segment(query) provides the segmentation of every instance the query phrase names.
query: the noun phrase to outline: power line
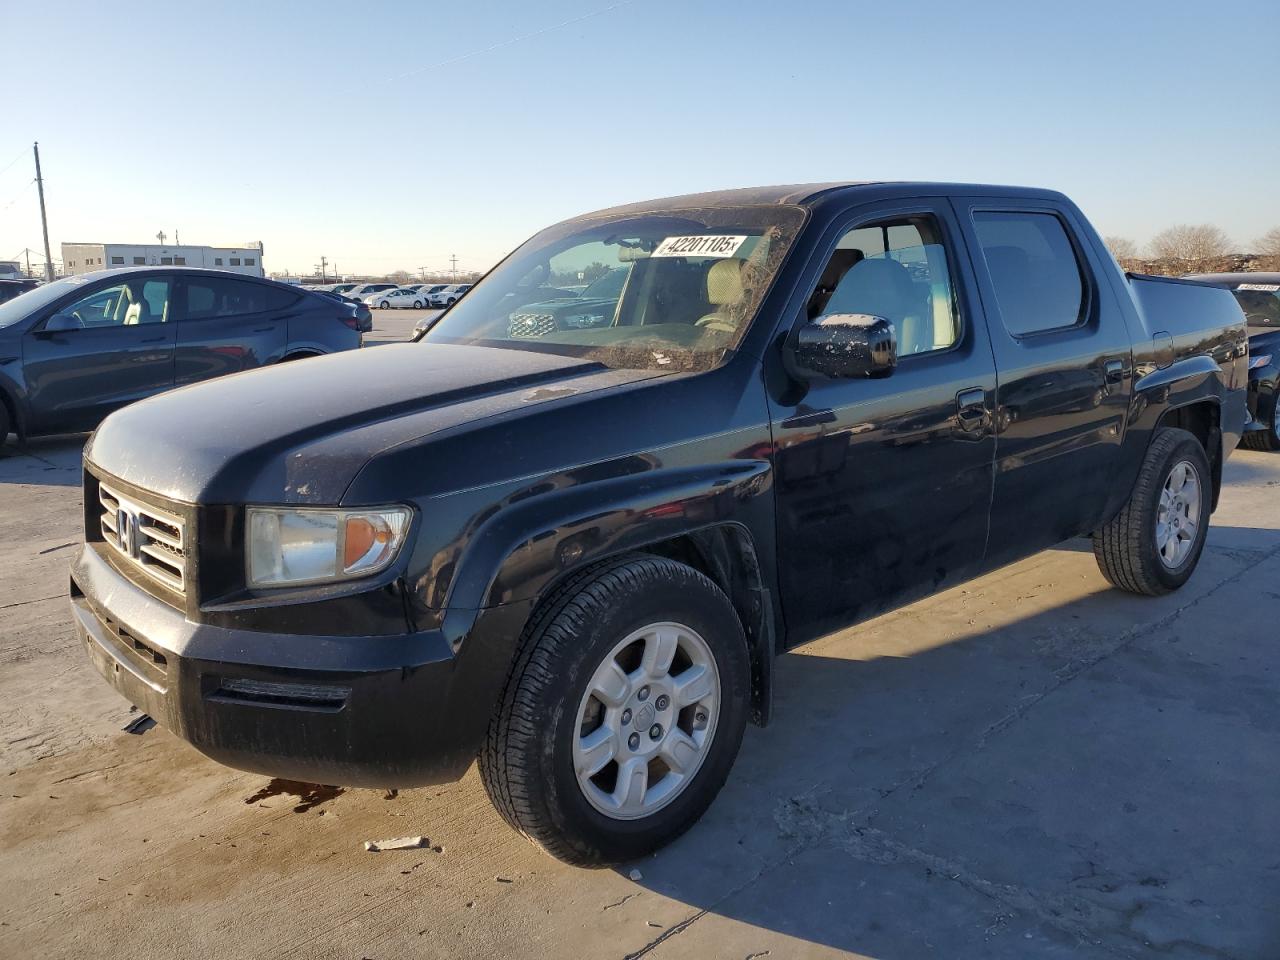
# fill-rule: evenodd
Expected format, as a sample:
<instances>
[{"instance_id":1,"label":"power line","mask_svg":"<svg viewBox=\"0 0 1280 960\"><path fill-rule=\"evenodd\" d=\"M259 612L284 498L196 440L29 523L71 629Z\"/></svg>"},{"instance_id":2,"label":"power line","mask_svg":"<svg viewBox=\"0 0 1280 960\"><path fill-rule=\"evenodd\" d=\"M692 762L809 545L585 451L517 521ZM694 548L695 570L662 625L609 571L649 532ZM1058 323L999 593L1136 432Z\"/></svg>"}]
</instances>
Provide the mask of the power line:
<instances>
[{"instance_id":1,"label":"power line","mask_svg":"<svg viewBox=\"0 0 1280 960\"><path fill-rule=\"evenodd\" d=\"M18 155L11 161L2 168L0 168L0 175L2 175L15 165L25 154L25 148L20 151Z\"/></svg>"},{"instance_id":2,"label":"power line","mask_svg":"<svg viewBox=\"0 0 1280 960\"><path fill-rule=\"evenodd\" d=\"M32 184L36 181L33 179L24 184L22 188L7 203L0 207L0 210L6 210L23 197Z\"/></svg>"}]
</instances>

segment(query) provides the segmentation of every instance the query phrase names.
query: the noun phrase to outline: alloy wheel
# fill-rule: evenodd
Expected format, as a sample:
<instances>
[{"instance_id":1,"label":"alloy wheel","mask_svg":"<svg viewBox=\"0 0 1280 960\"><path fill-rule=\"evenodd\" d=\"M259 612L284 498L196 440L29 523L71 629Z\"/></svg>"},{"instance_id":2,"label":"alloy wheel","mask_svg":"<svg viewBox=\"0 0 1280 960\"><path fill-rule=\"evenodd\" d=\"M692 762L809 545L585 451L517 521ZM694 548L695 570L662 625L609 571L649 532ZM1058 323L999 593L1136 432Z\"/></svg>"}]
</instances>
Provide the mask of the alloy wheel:
<instances>
[{"instance_id":1,"label":"alloy wheel","mask_svg":"<svg viewBox=\"0 0 1280 960\"><path fill-rule=\"evenodd\" d=\"M1178 568L1194 548L1201 519L1202 485L1196 468L1190 461L1180 460L1172 467L1163 486L1157 511L1155 534L1157 550L1163 564L1170 569Z\"/></svg>"},{"instance_id":2,"label":"alloy wheel","mask_svg":"<svg viewBox=\"0 0 1280 960\"><path fill-rule=\"evenodd\" d=\"M572 752L576 779L585 797L596 810L613 819L632 820L647 817L669 804L692 782L707 755L714 736L721 702L719 672L709 644L691 627L673 622L658 622L639 628L620 641L596 669L580 702Z\"/></svg>"}]
</instances>

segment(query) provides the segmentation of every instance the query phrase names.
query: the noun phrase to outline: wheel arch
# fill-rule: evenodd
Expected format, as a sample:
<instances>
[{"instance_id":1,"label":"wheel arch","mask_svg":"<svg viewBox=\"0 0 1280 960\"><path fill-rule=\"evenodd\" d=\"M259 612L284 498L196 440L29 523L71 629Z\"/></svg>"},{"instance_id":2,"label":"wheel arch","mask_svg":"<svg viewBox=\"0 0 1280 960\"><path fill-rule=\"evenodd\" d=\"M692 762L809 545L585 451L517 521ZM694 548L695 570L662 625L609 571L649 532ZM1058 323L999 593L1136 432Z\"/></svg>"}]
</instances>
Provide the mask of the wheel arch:
<instances>
[{"instance_id":1,"label":"wheel arch","mask_svg":"<svg viewBox=\"0 0 1280 960\"><path fill-rule=\"evenodd\" d=\"M324 351L311 348L296 348L288 351L275 362L280 363L316 357L324 355Z\"/></svg>"},{"instance_id":2,"label":"wheel arch","mask_svg":"<svg viewBox=\"0 0 1280 960\"><path fill-rule=\"evenodd\" d=\"M746 638L751 661L752 694L752 721L759 726L766 726L772 717L773 664L777 647L773 593L765 584L754 542L749 530L737 523L721 523L657 541L640 548L639 552L660 556L686 564L707 576L727 595L737 614Z\"/></svg>"},{"instance_id":3,"label":"wheel arch","mask_svg":"<svg viewBox=\"0 0 1280 960\"><path fill-rule=\"evenodd\" d=\"M1222 472L1224 463L1221 423L1221 405L1217 398L1211 397L1197 400L1165 410L1160 417L1152 434L1153 439L1158 430L1167 427L1182 429L1196 437L1204 450L1210 465L1212 485L1211 512L1217 509L1222 483Z\"/></svg>"},{"instance_id":4,"label":"wheel arch","mask_svg":"<svg viewBox=\"0 0 1280 960\"><path fill-rule=\"evenodd\" d=\"M470 631L458 615L468 609L470 623L486 610L531 603L530 619L566 580L599 563L630 553L647 553L683 562L706 575L725 592L737 613L747 639L752 668L752 714L756 724L767 724L771 714L773 661L782 627L777 603L773 551L769 464L765 461L747 460L614 478L519 501L495 512L476 530L459 561L444 601L446 629L456 644ZM458 628L449 629L451 614Z\"/></svg>"},{"instance_id":5,"label":"wheel arch","mask_svg":"<svg viewBox=\"0 0 1280 960\"><path fill-rule=\"evenodd\" d=\"M8 416L10 427L18 436L20 440L25 441L26 437L26 425L20 409L20 406L14 393L0 377L0 402ZM4 437L0 437L0 444L4 442Z\"/></svg>"}]
</instances>

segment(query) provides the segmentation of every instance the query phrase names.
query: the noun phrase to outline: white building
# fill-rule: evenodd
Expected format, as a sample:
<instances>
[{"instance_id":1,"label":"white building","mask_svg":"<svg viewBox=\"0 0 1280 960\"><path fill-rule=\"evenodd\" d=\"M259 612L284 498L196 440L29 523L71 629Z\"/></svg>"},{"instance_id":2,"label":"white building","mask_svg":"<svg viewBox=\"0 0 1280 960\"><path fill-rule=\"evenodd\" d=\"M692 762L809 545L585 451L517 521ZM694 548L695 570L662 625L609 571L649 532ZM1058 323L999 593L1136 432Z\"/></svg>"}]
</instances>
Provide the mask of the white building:
<instances>
[{"instance_id":1,"label":"white building","mask_svg":"<svg viewBox=\"0 0 1280 960\"><path fill-rule=\"evenodd\" d=\"M67 275L82 274L105 269L138 266L184 266L226 270L260 277L264 276L261 241L238 248L226 248L186 245L75 243L62 243L63 274Z\"/></svg>"}]
</instances>

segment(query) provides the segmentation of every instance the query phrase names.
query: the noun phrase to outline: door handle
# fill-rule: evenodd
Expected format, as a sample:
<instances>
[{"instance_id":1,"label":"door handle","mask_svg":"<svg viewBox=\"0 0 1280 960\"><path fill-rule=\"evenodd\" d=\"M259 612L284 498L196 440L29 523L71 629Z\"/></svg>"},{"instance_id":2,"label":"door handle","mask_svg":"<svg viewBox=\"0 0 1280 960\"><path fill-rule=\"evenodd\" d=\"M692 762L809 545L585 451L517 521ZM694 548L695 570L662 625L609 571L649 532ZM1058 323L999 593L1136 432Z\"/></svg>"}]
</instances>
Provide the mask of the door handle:
<instances>
[{"instance_id":1,"label":"door handle","mask_svg":"<svg viewBox=\"0 0 1280 960\"><path fill-rule=\"evenodd\" d=\"M958 424L964 432L973 432L982 428L987 419L986 394L984 388L976 387L961 391L956 395L957 415Z\"/></svg>"},{"instance_id":2,"label":"door handle","mask_svg":"<svg viewBox=\"0 0 1280 960\"><path fill-rule=\"evenodd\" d=\"M162 336L157 337L144 339L138 342L142 344L147 344L164 342L166 338Z\"/></svg>"},{"instance_id":3,"label":"door handle","mask_svg":"<svg viewBox=\"0 0 1280 960\"><path fill-rule=\"evenodd\" d=\"M273 332L276 328L275 324L263 327L255 328L252 332L258 333Z\"/></svg>"}]
</instances>

